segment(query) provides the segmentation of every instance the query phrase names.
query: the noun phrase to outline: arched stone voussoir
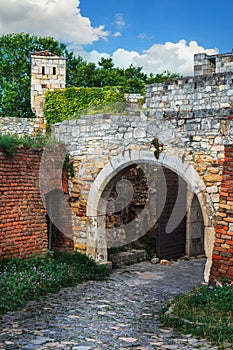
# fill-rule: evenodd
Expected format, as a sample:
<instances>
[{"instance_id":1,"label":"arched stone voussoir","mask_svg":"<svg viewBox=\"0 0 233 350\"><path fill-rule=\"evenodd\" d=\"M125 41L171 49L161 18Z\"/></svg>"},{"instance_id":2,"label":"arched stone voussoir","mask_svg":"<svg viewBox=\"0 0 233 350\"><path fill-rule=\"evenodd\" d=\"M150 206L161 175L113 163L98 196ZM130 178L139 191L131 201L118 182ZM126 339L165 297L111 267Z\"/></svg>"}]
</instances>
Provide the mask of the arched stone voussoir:
<instances>
[{"instance_id":1,"label":"arched stone voussoir","mask_svg":"<svg viewBox=\"0 0 233 350\"><path fill-rule=\"evenodd\" d=\"M162 166L166 167L175 172L182 177L183 177L183 175L189 166L182 161L179 157L175 156L171 156L170 154L163 152L160 155L159 160Z\"/></svg>"},{"instance_id":2,"label":"arched stone voussoir","mask_svg":"<svg viewBox=\"0 0 233 350\"><path fill-rule=\"evenodd\" d=\"M108 162L104 167L99 173L94 181L97 191L103 191L106 186L113 177L118 173L117 169L114 169L114 168L111 163L112 162Z\"/></svg>"},{"instance_id":3,"label":"arched stone voussoir","mask_svg":"<svg viewBox=\"0 0 233 350\"><path fill-rule=\"evenodd\" d=\"M121 156L117 157L119 156L112 158L110 161L112 168L118 173L127 166L135 163L133 161L129 156L127 157Z\"/></svg>"},{"instance_id":4,"label":"arched stone voussoir","mask_svg":"<svg viewBox=\"0 0 233 350\"><path fill-rule=\"evenodd\" d=\"M155 156L153 152L147 151L142 150L142 151L139 152L139 158L138 160L143 163L146 163L148 161L150 163L154 163L159 164L159 163Z\"/></svg>"},{"instance_id":5,"label":"arched stone voussoir","mask_svg":"<svg viewBox=\"0 0 233 350\"><path fill-rule=\"evenodd\" d=\"M184 173L182 175L183 179L190 185L193 192L197 195L201 192L205 191L206 189L205 183L204 182L196 171L192 166L188 166Z\"/></svg>"},{"instance_id":6,"label":"arched stone voussoir","mask_svg":"<svg viewBox=\"0 0 233 350\"><path fill-rule=\"evenodd\" d=\"M105 211L102 213L98 211L99 204L101 200L101 196L102 192L96 188L95 183L96 182L94 182L91 187L88 196L86 212L86 216L89 217L95 217L101 215L105 215Z\"/></svg>"}]
</instances>

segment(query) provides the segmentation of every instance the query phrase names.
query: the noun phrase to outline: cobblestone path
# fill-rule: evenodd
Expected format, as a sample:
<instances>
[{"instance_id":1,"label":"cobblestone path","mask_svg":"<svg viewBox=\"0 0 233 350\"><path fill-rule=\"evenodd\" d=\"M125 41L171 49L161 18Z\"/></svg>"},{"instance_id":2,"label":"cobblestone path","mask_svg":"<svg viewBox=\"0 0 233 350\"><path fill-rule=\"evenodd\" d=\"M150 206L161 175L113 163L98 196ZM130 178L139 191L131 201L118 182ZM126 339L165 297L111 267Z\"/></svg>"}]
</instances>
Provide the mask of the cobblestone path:
<instances>
[{"instance_id":1,"label":"cobblestone path","mask_svg":"<svg viewBox=\"0 0 233 350\"><path fill-rule=\"evenodd\" d=\"M22 310L8 313L0 319L1 334L0 339L0 350L33 349L37 350L54 349L72 350L133 349L143 350L156 349L217 349L203 340L198 340L188 335L181 335L176 333L171 329L166 329L159 323L158 312L162 305L170 298L179 293L188 291L191 287L202 281L205 260L196 260L174 262L171 266L156 265L146 262L133 265L115 271L106 282L89 281L75 287L62 289L57 295L51 294L37 302L31 302Z\"/></svg>"}]
</instances>

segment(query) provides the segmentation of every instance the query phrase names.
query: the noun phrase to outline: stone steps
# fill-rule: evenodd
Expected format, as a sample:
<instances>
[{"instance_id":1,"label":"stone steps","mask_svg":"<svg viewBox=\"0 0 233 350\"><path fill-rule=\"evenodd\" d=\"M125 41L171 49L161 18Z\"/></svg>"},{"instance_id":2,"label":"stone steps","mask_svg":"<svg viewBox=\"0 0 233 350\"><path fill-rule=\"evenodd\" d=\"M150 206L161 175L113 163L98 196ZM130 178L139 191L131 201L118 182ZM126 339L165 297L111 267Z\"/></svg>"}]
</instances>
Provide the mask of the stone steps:
<instances>
[{"instance_id":1,"label":"stone steps","mask_svg":"<svg viewBox=\"0 0 233 350\"><path fill-rule=\"evenodd\" d=\"M118 268L125 265L128 265L140 262L144 260L146 260L146 251L144 250L132 250L130 251L122 252L114 254L109 254L109 258L108 259L112 262L113 266L113 267Z\"/></svg>"}]
</instances>

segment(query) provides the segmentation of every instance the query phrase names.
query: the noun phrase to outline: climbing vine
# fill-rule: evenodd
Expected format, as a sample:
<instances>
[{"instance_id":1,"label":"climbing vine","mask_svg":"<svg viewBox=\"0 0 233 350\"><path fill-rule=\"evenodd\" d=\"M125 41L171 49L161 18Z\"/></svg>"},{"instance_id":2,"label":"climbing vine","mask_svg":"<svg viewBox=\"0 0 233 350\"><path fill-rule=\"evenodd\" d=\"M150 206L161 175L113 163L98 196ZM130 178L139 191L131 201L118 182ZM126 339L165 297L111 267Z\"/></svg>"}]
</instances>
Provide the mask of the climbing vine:
<instances>
[{"instance_id":1,"label":"climbing vine","mask_svg":"<svg viewBox=\"0 0 233 350\"><path fill-rule=\"evenodd\" d=\"M70 158L68 154L65 157L65 162L64 160L63 168L66 169L70 177L74 177L75 175L74 171L73 162Z\"/></svg>"},{"instance_id":2,"label":"climbing vine","mask_svg":"<svg viewBox=\"0 0 233 350\"><path fill-rule=\"evenodd\" d=\"M47 91L45 97L45 115L47 123L47 127L50 128L52 124L68 119L73 118L77 115L77 113L89 107L103 105L109 103L125 102L124 94L116 89L112 87L98 88L87 88L73 87L62 90Z\"/></svg>"},{"instance_id":3,"label":"climbing vine","mask_svg":"<svg viewBox=\"0 0 233 350\"><path fill-rule=\"evenodd\" d=\"M159 156L163 149L163 145L159 143L159 142L158 138L155 137L151 142L151 143L154 147L155 149L154 154L157 160L159 157Z\"/></svg>"}]
</instances>

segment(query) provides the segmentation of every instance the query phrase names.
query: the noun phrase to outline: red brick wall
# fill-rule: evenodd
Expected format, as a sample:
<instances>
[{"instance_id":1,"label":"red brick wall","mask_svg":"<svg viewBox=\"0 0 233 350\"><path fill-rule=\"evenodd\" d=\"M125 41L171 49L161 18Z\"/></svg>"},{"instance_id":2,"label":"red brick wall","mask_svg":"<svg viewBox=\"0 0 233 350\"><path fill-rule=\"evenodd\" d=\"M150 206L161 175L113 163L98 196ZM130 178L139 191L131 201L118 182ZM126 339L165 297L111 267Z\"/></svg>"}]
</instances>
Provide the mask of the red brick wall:
<instances>
[{"instance_id":1,"label":"red brick wall","mask_svg":"<svg viewBox=\"0 0 233 350\"><path fill-rule=\"evenodd\" d=\"M29 256L33 253L40 254L46 250L48 245L47 236L46 212L43 205L39 189L39 170L41 157L39 151L25 148L20 148L12 158L7 157L4 153L0 151L0 259L14 255L24 258Z\"/></svg>"},{"instance_id":2,"label":"red brick wall","mask_svg":"<svg viewBox=\"0 0 233 350\"><path fill-rule=\"evenodd\" d=\"M221 281L222 277L226 278L229 282L233 283L233 146L225 146L225 157L222 182L220 192L220 201L218 215L215 230L215 241L213 253L213 260L210 279L214 281Z\"/></svg>"}]
</instances>

